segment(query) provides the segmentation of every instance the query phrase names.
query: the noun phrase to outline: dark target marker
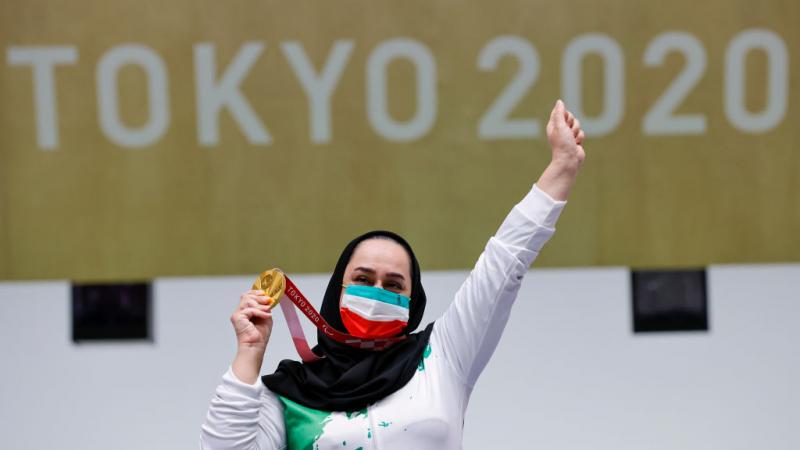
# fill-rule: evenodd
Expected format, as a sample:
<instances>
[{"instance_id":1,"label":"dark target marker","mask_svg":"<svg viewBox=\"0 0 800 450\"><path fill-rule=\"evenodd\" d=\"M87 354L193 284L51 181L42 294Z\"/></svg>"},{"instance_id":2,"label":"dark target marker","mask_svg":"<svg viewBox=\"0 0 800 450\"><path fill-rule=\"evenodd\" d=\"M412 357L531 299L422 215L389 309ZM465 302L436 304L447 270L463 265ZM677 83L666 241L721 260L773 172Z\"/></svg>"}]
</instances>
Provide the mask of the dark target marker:
<instances>
[{"instance_id":1,"label":"dark target marker","mask_svg":"<svg viewBox=\"0 0 800 450\"><path fill-rule=\"evenodd\" d=\"M709 330L706 275L705 269L689 269L685 270L631 270L633 329L635 333L663 332L704 331Z\"/></svg>"},{"instance_id":2,"label":"dark target marker","mask_svg":"<svg viewBox=\"0 0 800 450\"><path fill-rule=\"evenodd\" d=\"M108 283L104 284L72 284L72 338L74 342L117 340L152 340L151 329L151 287L149 283L125 283L115 284Z\"/></svg>"}]
</instances>

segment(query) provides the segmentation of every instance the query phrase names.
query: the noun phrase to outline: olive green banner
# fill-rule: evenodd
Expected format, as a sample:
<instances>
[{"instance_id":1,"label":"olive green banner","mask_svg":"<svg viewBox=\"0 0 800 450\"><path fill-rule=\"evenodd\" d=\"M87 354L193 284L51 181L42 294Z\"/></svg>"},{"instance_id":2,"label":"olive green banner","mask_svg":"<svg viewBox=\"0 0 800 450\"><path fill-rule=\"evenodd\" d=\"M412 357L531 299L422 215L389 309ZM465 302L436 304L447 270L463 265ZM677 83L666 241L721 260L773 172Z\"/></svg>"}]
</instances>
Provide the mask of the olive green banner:
<instances>
[{"instance_id":1,"label":"olive green banner","mask_svg":"<svg viewBox=\"0 0 800 450\"><path fill-rule=\"evenodd\" d=\"M9 0L0 4L0 34L5 60L0 77L0 279L122 280L164 276L256 273L275 265L291 272L329 272L342 247L355 235L374 228L394 230L411 240L425 270L469 268L508 210L521 198L548 163L549 151L543 133L553 101L562 97L581 120L587 134L587 160L555 236L536 264L540 266L614 265L660 267L800 261L800 159L797 118L800 3L785 1L562 2L498 1L259 2L83 0L59 2Z\"/></svg>"}]
</instances>

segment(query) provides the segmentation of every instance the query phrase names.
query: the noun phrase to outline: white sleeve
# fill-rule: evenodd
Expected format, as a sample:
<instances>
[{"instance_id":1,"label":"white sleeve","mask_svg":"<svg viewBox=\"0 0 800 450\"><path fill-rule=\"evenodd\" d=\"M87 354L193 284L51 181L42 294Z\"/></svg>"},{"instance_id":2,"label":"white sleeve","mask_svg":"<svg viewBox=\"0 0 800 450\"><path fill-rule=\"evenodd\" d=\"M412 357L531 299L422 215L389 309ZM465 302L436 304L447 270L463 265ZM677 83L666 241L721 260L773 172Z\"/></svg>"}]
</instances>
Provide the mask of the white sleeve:
<instances>
[{"instance_id":1,"label":"white sleeve","mask_svg":"<svg viewBox=\"0 0 800 450\"><path fill-rule=\"evenodd\" d=\"M200 446L201 450L244 449L261 450L284 449L286 445L285 425L283 415L283 407L278 397L261 383L260 378L254 385L247 384L238 379L230 368L223 376L222 383L217 387L215 396L212 400L205 421L201 429Z\"/></svg>"},{"instance_id":2,"label":"white sleeve","mask_svg":"<svg viewBox=\"0 0 800 450\"><path fill-rule=\"evenodd\" d=\"M524 199L513 208L495 235L489 241L471 273L456 294L453 302L434 326L432 340L442 347L442 354L464 383L471 389L493 353L504 329L523 277L543 246L554 233L554 226L566 202L556 201L535 185Z\"/></svg>"}]
</instances>

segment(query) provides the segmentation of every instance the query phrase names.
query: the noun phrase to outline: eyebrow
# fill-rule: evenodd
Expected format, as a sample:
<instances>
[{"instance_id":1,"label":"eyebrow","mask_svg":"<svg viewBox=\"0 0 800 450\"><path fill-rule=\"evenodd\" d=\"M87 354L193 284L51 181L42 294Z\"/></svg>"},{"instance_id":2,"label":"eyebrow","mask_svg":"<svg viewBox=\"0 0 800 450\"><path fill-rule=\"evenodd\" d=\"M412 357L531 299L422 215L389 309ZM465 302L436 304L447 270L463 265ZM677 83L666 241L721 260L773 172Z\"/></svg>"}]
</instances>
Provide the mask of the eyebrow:
<instances>
[{"instance_id":1,"label":"eyebrow","mask_svg":"<svg viewBox=\"0 0 800 450\"><path fill-rule=\"evenodd\" d=\"M376 274L376 271L373 269L365 267L356 267L353 272L358 271L365 272L371 274ZM388 277L398 278L402 280L405 281L405 277L402 274L394 272L390 272L386 274Z\"/></svg>"}]
</instances>

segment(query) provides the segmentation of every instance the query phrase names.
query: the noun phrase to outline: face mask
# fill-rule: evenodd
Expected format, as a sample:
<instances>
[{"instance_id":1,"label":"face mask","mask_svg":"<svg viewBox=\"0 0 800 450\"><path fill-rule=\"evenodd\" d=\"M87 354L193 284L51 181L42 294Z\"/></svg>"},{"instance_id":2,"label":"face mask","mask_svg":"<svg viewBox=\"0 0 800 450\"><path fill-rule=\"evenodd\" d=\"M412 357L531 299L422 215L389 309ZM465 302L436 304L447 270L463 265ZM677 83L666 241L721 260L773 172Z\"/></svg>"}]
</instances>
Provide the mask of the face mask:
<instances>
[{"instance_id":1,"label":"face mask","mask_svg":"<svg viewBox=\"0 0 800 450\"><path fill-rule=\"evenodd\" d=\"M375 286L350 285L345 288L340 305L340 312L343 324L351 335L362 338L372 339L397 336L408 324L410 298Z\"/></svg>"}]
</instances>

